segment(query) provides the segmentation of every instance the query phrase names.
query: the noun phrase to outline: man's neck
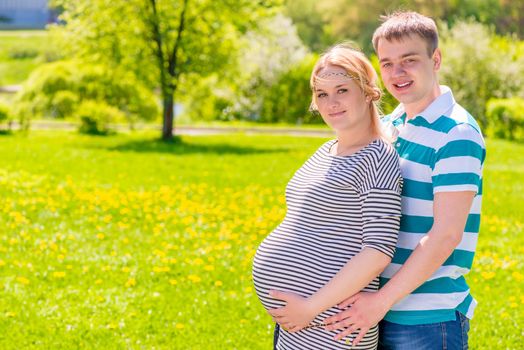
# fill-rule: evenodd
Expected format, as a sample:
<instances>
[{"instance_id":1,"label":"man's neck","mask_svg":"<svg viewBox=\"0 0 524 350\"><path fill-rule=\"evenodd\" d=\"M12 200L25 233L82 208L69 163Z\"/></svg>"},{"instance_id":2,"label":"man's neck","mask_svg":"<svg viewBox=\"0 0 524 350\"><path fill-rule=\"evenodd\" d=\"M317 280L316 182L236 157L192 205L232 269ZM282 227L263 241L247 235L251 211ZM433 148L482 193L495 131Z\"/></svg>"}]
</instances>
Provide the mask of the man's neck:
<instances>
[{"instance_id":1,"label":"man's neck","mask_svg":"<svg viewBox=\"0 0 524 350\"><path fill-rule=\"evenodd\" d=\"M404 104L404 110L406 114L406 121L411 119L418 115L426 109L429 105L439 97L441 93L440 87L437 83L428 95L423 99L414 103L408 104Z\"/></svg>"}]
</instances>

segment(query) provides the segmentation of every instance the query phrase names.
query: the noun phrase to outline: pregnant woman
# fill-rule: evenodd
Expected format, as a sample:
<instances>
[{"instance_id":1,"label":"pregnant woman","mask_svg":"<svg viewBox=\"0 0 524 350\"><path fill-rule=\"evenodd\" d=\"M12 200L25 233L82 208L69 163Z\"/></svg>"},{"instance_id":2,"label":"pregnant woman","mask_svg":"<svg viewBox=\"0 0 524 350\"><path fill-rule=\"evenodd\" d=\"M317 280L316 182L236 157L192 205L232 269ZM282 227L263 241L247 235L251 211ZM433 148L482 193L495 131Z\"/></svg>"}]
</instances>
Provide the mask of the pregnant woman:
<instances>
[{"instance_id":1,"label":"pregnant woman","mask_svg":"<svg viewBox=\"0 0 524 350\"><path fill-rule=\"evenodd\" d=\"M336 139L324 143L293 176L286 188L287 213L282 223L261 243L254 258L253 269L254 284L259 299L278 324L275 334L275 349L377 349L378 327L372 328L357 347L351 347L351 337L334 340L336 333L325 330L322 323L325 318L341 311L335 306L348 297L360 291L376 291L378 287L378 276L391 260L396 245L400 216L400 195L402 183L397 154L381 131L377 105L381 93L376 84L377 76L371 64L361 52L345 45L337 45L325 53L314 66L310 82L313 94L312 109L317 110L325 121L336 133Z\"/></svg>"}]
</instances>

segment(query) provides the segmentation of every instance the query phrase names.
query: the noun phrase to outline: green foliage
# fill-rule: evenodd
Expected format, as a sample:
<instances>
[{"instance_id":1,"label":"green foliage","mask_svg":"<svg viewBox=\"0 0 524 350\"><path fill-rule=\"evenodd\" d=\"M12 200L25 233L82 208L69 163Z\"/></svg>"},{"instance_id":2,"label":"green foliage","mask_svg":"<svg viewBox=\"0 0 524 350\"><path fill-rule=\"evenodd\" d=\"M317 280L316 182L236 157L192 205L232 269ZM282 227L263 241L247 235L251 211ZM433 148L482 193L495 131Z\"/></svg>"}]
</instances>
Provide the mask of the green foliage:
<instances>
[{"instance_id":1,"label":"green foliage","mask_svg":"<svg viewBox=\"0 0 524 350\"><path fill-rule=\"evenodd\" d=\"M11 120L11 112L9 106L4 103L0 101L0 123L3 123L7 121Z\"/></svg>"},{"instance_id":2,"label":"green foliage","mask_svg":"<svg viewBox=\"0 0 524 350\"><path fill-rule=\"evenodd\" d=\"M57 118L64 119L73 116L78 103L79 99L78 95L71 91L67 90L60 90L53 95L51 107L52 116Z\"/></svg>"},{"instance_id":3,"label":"green foliage","mask_svg":"<svg viewBox=\"0 0 524 350\"><path fill-rule=\"evenodd\" d=\"M217 74L213 74L205 78L198 79L191 88L191 92L189 98L184 102L185 115L189 120L196 121L229 120L228 110L233 104L232 100L235 98L234 93L228 88L222 84Z\"/></svg>"},{"instance_id":4,"label":"green foliage","mask_svg":"<svg viewBox=\"0 0 524 350\"><path fill-rule=\"evenodd\" d=\"M451 26L458 22L471 18L486 25L494 25L496 32L503 35L513 33L517 34L520 38L524 38L524 28L522 24L524 20L524 1L478 0L365 0L286 0L286 13L290 16L297 27L299 35L306 45L317 52L326 48L334 43L351 39L358 43L368 54L372 53L371 37L374 31L380 24L380 16L385 15L399 9L417 11Z\"/></svg>"},{"instance_id":5,"label":"green foliage","mask_svg":"<svg viewBox=\"0 0 524 350\"><path fill-rule=\"evenodd\" d=\"M495 136L512 140L516 139L524 141L524 99L514 97L516 98L504 99L490 99L487 104L487 109L486 113L489 124L488 130L495 135Z\"/></svg>"},{"instance_id":6,"label":"green foliage","mask_svg":"<svg viewBox=\"0 0 524 350\"><path fill-rule=\"evenodd\" d=\"M151 89L159 87L163 101L163 138L168 139L172 136L173 109L175 101L176 92L185 81L219 72L228 65L238 48L237 43L240 34L252 29L260 19L274 13L273 7L280 4L280 0L257 2L249 0L227 0L223 1L205 0L196 1L178 0L133 0L116 2L112 0L85 0L80 3L75 0L57 0L55 5L63 7L64 11L61 17L67 25L54 29L62 35L64 49L72 56L80 57L91 62L103 62L110 67L116 67L132 72Z\"/></svg>"},{"instance_id":7,"label":"green foliage","mask_svg":"<svg viewBox=\"0 0 524 350\"><path fill-rule=\"evenodd\" d=\"M35 70L24 84L21 91L17 95L15 99L15 105L17 109L17 114L26 118L31 118L35 116L63 118L72 117L77 103L87 100L103 102L122 111L126 120L133 124L137 119L146 120L154 120L158 115L158 108L154 95L147 89L130 73L126 73L119 70L110 69L101 65L85 64L79 61L60 61L44 65Z\"/></svg>"},{"instance_id":8,"label":"green foliage","mask_svg":"<svg viewBox=\"0 0 524 350\"><path fill-rule=\"evenodd\" d=\"M260 121L267 122L282 122L302 124L303 123L323 123L322 118L308 111L311 103L311 92L309 79L314 65L319 57L311 54L307 56L298 64L282 74L274 84L264 93Z\"/></svg>"},{"instance_id":9,"label":"green foliage","mask_svg":"<svg viewBox=\"0 0 524 350\"><path fill-rule=\"evenodd\" d=\"M123 112L116 108L99 101L85 100L78 107L75 113L80 122L79 132L86 134L101 135L106 135L111 132L110 123L124 119Z\"/></svg>"},{"instance_id":10,"label":"green foliage","mask_svg":"<svg viewBox=\"0 0 524 350\"><path fill-rule=\"evenodd\" d=\"M481 24L469 21L457 23L453 28L449 29L445 27L441 29L441 47L443 54L443 63L441 69L441 82L451 87L457 101L467 109L480 123L483 128L487 126L486 112L485 110L487 101L491 98L507 98L524 94L524 56L520 48L520 44L511 38L496 36L491 29Z\"/></svg>"},{"instance_id":11,"label":"green foliage","mask_svg":"<svg viewBox=\"0 0 524 350\"><path fill-rule=\"evenodd\" d=\"M231 62L226 71L220 74L216 73L205 79L193 79L183 87L190 97L185 101L185 113L193 120L229 120L276 121L292 120L296 122L296 116L272 115L272 109L276 100L276 90L271 93L271 89L276 89L275 84L282 84L282 75L300 65L302 60L307 56L307 51L300 41L289 18L282 15L277 15L260 21L258 28L250 30L243 35L238 44L240 48L239 53L232 53ZM307 106L310 96L299 96L300 101L294 100L295 105L301 104ZM304 74L298 72L291 75L302 74L303 84L308 84L310 71ZM302 118L307 111L307 107L298 112ZM265 102L269 98L273 102ZM275 110L275 114L283 111ZM295 80L300 77L290 77Z\"/></svg>"}]
</instances>

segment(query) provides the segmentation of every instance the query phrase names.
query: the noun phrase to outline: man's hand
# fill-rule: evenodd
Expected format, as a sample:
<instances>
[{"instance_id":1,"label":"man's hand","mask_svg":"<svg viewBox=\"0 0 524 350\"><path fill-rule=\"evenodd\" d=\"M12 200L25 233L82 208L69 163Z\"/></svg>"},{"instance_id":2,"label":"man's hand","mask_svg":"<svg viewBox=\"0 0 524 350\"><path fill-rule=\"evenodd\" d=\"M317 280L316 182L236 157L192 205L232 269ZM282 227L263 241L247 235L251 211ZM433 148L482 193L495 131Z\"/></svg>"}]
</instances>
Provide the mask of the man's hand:
<instances>
[{"instance_id":1,"label":"man's hand","mask_svg":"<svg viewBox=\"0 0 524 350\"><path fill-rule=\"evenodd\" d=\"M311 308L308 302L308 299L294 293L278 291L273 290L269 292L270 296L276 299L282 300L286 302L286 306L280 308L268 310L268 313L273 317L274 321L278 323L286 330L290 332L296 332L307 326L314 318L316 314Z\"/></svg>"},{"instance_id":2,"label":"man's hand","mask_svg":"<svg viewBox=\"0 0 524 350\"><path fill-rule=\"evenodd\" d=\"M339 340L346 336L358 331L358 335L353 342L353 346L356 346L362 339L371 327L375 326L385 315L391 306L386 301L378 292L374 293L360 292L342 302L338 306L340 309L349 308L335 315L325 319L324 323L329 324L324 328L329 331L333 330L342 329L340 333L335 336L335 340Z\"/></svg>"}]
</instances>

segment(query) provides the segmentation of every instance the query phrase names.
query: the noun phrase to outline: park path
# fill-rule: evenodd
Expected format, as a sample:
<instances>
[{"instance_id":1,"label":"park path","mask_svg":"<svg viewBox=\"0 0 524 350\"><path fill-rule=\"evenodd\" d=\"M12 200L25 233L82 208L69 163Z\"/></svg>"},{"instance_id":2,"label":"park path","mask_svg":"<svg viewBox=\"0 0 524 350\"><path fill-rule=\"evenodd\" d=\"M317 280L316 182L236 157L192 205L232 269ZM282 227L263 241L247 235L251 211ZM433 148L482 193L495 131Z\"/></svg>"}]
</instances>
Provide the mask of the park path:
<instances>
[{"instance_id":1,"label":"park path","mask_svg":"<svg viewBox=\"0 0 524 350\"><path fill-rule=\"evenodd\" d=\"M225 134L235 133L256 134L287 135L296 136L329 137L335 134L329 129L286 128L278 127L234 127L222 126L218 127L214 126L176 126L173 132L177 135L202 135ZM31 130L77 130L78 124L70 122L59 122L35 121L31 123ZM161 131L160 126L148 125L136 125L135 130L156 130ZM129 130L129 126L125 125L114 125L113 127L118 130ZM12 126L14 129L18 129L18 123L14 122Z\"/></svg>"}]
</instances>

